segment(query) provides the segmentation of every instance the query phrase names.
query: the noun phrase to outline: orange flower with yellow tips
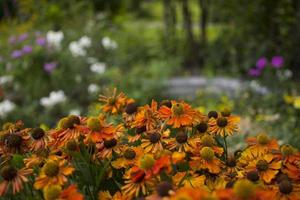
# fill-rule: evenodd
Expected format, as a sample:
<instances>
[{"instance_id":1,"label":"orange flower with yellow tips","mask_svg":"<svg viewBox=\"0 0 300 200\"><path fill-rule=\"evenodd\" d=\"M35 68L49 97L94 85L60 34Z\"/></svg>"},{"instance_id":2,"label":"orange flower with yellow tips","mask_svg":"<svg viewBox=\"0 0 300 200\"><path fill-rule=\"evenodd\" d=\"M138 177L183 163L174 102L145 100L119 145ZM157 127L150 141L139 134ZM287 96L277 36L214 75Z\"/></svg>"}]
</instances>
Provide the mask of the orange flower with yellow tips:
<instances>
[{"instance_id":1,"label":"orange flower with yellow tips","mask_svg":"<svg viewBox=\"0 0 300 200\"><path fill-rule=\"evenodd\" d=\"M57 160L48 160L44 165L41 170L39 175L36 179L34 185L35 189L41 189L51 185L64 185L67 181L67 176L71 175L73 173L74 169L73 167L69 166L65 160L59 159L55 159Z\"/></svg>"},{"instance_id":2,"label":"orange flower with yellow tips","mask_svg":"<svg viewBox=\"0 0 300 200\"><path fill-rule=\"evenodd\" d=\"M253 171L257 171L258 174L261 179L267 183L270 183L275 177L281 167L281 161L272 154L260 154L255 151L251 151L250 149L246 149L242 154L239 160L239 162L240 166L245 168L245 172Z\"/></svg>"},{"instance_id":3,"label":"orange flower with yellow tips","mask_svg":"<svg viewBox=\"0 0 300 200\"><path fill-rule=\"evenodd\" d=\"M240 120L240 118L236 116L230 115L232 114L228 111L226 112L222 112L221 115L214 112L215 113L210 115L213 115L209 118L208 125L209 125L208 132L215 135L219 135L223 137L225 136L232 135L237 132L238 132L238 124Z\"/></svg>"},{"instance_id":4,"label":"orange flower with yellow tips","mask_svg":"<svg viewBox=\"0 0 300 200\"><path fill-rule=\"evenodd\" d=\"M104 103L102 110L106 113L112 114L116 114L122 111L127 102L127 98L124 94L123 92L117 94L117 90L118 89L114 88L113 93L111 96L108 96L100 95L99 100L100 102Z\"/></svg>"},{"instance_id":5,"label":"orange flower with yellow tips","mask_svg":"<svg viewBox=\"0 0 300 200\"><path fill-rule=\"evenodd\" d=\"M286 179L284 180L283 180L278 183L276 188L272 191L274 196L273 199L291 200L299 200L300 198L300 186L298 182L298 184L294 183L287 179Z\"/></svg>"},{"instance_id":6,"label":"orange flower with yellow tips","mask_svg":"<svg viewBox=\"0 0 300 200\"><path fill-rule=\"evenodd\" d=\"M173 128L178 128L184 126L192 125L194 116L195 116L195 112L191 107L191 106L183 102L180 102L172 101L172 106L170 107L168 107L164 105L159 109L159 112L162 119L166 120L167 124L173 126Z\"/></svg>"},{"instance_id":7,"label":"orange flower with yellow tips","mask_svg":"<svg viewBox=\"0 0 300 200\"><path fill-rule=\"evenodd\" d=\"M186 132L182 131L178 131L176 134L176 136L174 138L166 139L166 148L172 151L185 152L190 152L196 147L196 143L197 139L195 138L190 138Z\"/></svg>"}]
</instances>

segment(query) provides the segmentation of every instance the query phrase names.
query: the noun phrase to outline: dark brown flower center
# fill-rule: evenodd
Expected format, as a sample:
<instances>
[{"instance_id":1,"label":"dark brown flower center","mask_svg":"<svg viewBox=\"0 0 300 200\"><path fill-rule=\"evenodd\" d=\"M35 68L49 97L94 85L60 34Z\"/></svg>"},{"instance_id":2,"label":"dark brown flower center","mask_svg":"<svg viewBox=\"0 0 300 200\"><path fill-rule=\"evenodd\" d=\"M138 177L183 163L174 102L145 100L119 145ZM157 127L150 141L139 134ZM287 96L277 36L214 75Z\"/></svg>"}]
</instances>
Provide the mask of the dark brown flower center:
<instances>
[{"instance_id":1,"label":"dark brown flower center","mask_svg":"<svg viewBox=\"0 0 300 200\"><path fill-rule=\"evenodd\" d=\"M19 148L22 144L22 137L20 135L13 133L11 134L9 134L6 138L6 143L7 147L12 148Z\"/></svg>"},{"instance_id":2,"label":"dark brown flower center","mask_svg":"<svg viewBox=\"0 0 300 200\"><path fill-rule=\"evenodd\" d=\"M43 170L45 174L49 177L54 177L54 176L58 175L59 171L59 167L58 163L57 163L53 161L51 161L47 162L43 167Z\"/></svg>"},{"instance_id":3,"label":"dark brown flower center","mask_svg":"<svg viewBox=\"0 0 300 200\"><path fill-rule=\"evenodd\" d=\"M169 191L173 189L173 187L171 183L167 182L164 181L164 182L159 183L156 188L156 190L157 192L160 197L164 197L169 196Z\"/></svg>"},{"instance_id":4,"label":"dark brown flower center","mask_svg":"<svg viewBox=\"0 0 300 200\"><path fill-rule=\"evenodd\" d=\"M172 106L172 105L171 101L167 100L163 100L161 103L162 106L167 106L165 107L171 108Z\"/></svg>"},{"instance_id":5,"label":"dark brown flower center","mask_svg":"<svg viewBox=\"0 0 300 200\"><path fill-rule=\"evenodd\" d=\"M235 167L236 165L236 161L234 157L232 156L233 157L229 157L226 162L226 165L229 167Z\"/></svg>"},{"instance_id":6,"label":"dark brown flower center","mask_svg":"<svg viewBox=\"0 0 300 200\"><path fill-rule=\"evenodd\" d=\"M10 166L6 165L8 166L4 166L1 170L1 176L2 176L4 180L9 181L13 180L17 175L17 171L14 167Z\"/></svg>"},{"instance_id":7,"label":"dark brown flower center","mask_svg":"<svg viewBox=\"0 0 300 200\"><path fill-rule=\"evenodd\" d=\"M114 138L113 138L109 140L105 140L104 143L105 148L111 148L115 146L116 146L117 142L118 141Z\"/></svg>"},{"instance_id":8,"label":"dark brown flower center","mask_svg":"<svg viewBox=\"0 0 300 200\"><path fill-rule=\"evenodd\" d=\"M183 143L187 142L188 138L188 135L184 132L178 132L176 136L176 141L179 143Z\"/></svg>"},{"instance_id":9,"label":"dark brown flower center","mask_svg":"<svg viewBox=\"0 0 300 200\"><path fill-rule=\"evenodd\" d=\"M214 118L217 119L218 117L218 113L215 111L210 111L208 114L209 119L210 118Z\"/></svg>"},{"instance_id":10,"label":"dark brown flower center","mask_svg":"<svg viewBox=\"0 0 300 200\"><path fill-rule=\"evenodd\" d=\"M45 135L45 131L43 129L39 128L35 128L31 130L31 134L32 138L36 140L40 139Z\"/></svg>"},{"instance_id":11,"label":"dark brown flower center","mask_svg":"<svg viewBox=\"0 0 300 200\"><path fill-rule=\"evenodd\" d=\"M269 166L268 162L264 160L259 160L256 164L256 169L260 171L264 171L268 170Z\"/></svg>"},{"instance_id":12,"label":"dark brown flower center","mask_svg":"<svg viewBox=\"0 0 300 200\"><path fill-rule=\"evenodd\" d=\"M228 123L228 122L227 118L223 117L221 117L217 119L217 125L222 128L226 127Z\"/></svg>"},{"instance_id":13,"label":"dark brown flower center","mask_svg":"<svg viewBox=\"0 0 300 200\"><path fill-rule=\"evenodd\" d=\"M156 143L160 141L161 135L158 133L153 133L149 135L149 139L151 143Z\"/></svg>"},{"instance_id":14,"label":"dark brown flower center","mask_svg":"<svg viewBox=\"0 0 300 200\"><path fill-rule=\"evenodd\" d=\"M279 189L281 193L286 194L290 194L293 190L293 186L291 182L287 180L284 180L280 182L279 185Z\"/></svg>"},{"instance_id":15,"label":"dark brown flower center","mask_svg":"<svg viewBox=\"0 0 300 200\"><path fill-rule=\"evenodd\" d=\"M255 170L248 172L246 176L247 176L247 179L253 182L255 182L259 180L259 176L257 171Z\"/></svg>"},{"instance_id":16,"label":"dark brown flower center","mask_svg":"<svg viewBox=\"0 0 300 200\"><path fill-rule=\"evenodd\" d=\"M136 155L135 151L131 149L127 149L124 154L124 157L129 160L131 160L135 158L136 156Z\"/></svg>"},{"instance_id":17,"label":"dark brown flower center","mask_svg":"<svg viewBox=\"0 0 300 200\"><path fill-rule=\"evenodd\" d=\"M208 124L205 122L200 122L196 127L197 130L201 133L205 133L206 132L208 128Z\"/></svg>"},{"instance_id":18,"label":"dark brown flower center","mask_svg":"<svg viewBox=\"0 0 300 200\"><path fill-rule=\"evenodd\" d=\"M132 103L128 104L125 108L125 112L128 114L132 114L136 112L138 107L136 103Z\"/></svg>"},{"instance_id":19,"label":"dark brown flower center","mask_svg":"<svg viewBox=\"0 0 300 200\"><path fill-rule=\"evenodd\" d=\"M146 126L144 126L136 128L136 131L134 131L138 134L140 134L146 131Z\"/></svg>"}]
</instances>

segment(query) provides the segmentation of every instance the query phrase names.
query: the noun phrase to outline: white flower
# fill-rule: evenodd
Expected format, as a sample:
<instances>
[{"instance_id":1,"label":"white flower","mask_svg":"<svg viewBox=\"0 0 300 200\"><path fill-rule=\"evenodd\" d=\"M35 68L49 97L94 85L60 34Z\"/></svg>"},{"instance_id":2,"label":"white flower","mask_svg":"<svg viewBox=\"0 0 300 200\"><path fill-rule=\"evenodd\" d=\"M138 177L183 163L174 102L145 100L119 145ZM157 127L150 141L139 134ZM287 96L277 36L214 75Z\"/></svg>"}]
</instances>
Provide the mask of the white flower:
<instances>
[{"instance_id":1,"label":"white flower","mask_svg":"<svg viewBox=\"0 0 300 200\"><path fill-rule=\"evenodd\" d=\"M79 45L84 48L87 48L91 46L91 38L88 37L88 36L84 36L80 38L78 42Z\"/></svg>"},{"instance_id":2,"label":"white flower","mask_svg":"<svg viewBox=\"0 0 300 200\"><path fill-rule=\"evenodd\" d=\"M101 74L104 73L106 68L106 64L101 62L96 62L98 63L95 63L90 66L90 70L95 73Z\"/></svg>"},{"instance_id":3,"label":"white flower","mask_svg":"<svg viewBox=\"0 0 300 200\"><path fill-rule=\"evenodd\" d=\"M69 44L69 49L74 57L83 56L85 56L87 52L86 51L78 42L74 41Z\"/></svg>"},{"instance_id":4,"label":"white flower","mask_svg":"<svg viewBox=\"0 0 300 200\"><path fill-rule=\"evenodd\" d=\"M115 49L119 46L118 45L115 41L110 39L109 37L105 37L101 39L103 40L101 41L103 46L105 47L103 48L110 49Z\"/></svg>"},{"instance_id":5,"label":"white flower","mask_svg":"<svg viewBox=\"0 0 300 200\"><path fill-rule=\"evenodd\" d=\"M11 82L13 80L13 76L4 75L6 76L1 76L0 79L0 85L1 85Z\"/></svg>"},{"instance_id":6,"label":"white flower","mask_svg":"<svg viewBox=\"0 0 300 200\"><path fill-rule=\"evenodd\" d=\"M57 91L52 91L48 97L44 97L40 99L40 104L45 107L51 107L57 104L62 103L66 101L66 97L63 91L61 90Z\"/></svg>"},{"instance_id":7,"label":"white flower","mask_svg":"<svg viewBox=\"0 0 300 200\"><path fill-rule=\"evenodd\" d=\"M56 31L58 32L52 31L48 31L46 35L46 39L48 44L58 50L61 48L61 41L63 40L64 36L64 35L62 31Z\"/></svg>"},{"instance_id":8,"label":"white flower","mask_svg":"<svg viewBox=\"0 0 300 200\"><path fill-rule=\"evenodd\" d=\"M90 94L97 93L99 90L99 86L95 84L90 84L88 87L88 91Z\"/></svg>"},{"instance_id":9,"label":"white flower","mask_svg":"<svg viewBox=\"0 0 300 200\"><path fill-rule=\"evenodd\" d=\"M73 109L69 111L69 115L74 115L79 116L81 113L79 109Z\"/></svg>"},{"instance_id":10,"label":"white flower","mask_svg":"<svg viewBox=\"0 0 300 200\"><path fill-rule=\"evenodd\" d=\"M2 118L6 117L7 114L11 112L15 109L15 104L12 102L8 100L3 100L5 101L0 102L0 117Z\"/></svg>"}]
</instances>

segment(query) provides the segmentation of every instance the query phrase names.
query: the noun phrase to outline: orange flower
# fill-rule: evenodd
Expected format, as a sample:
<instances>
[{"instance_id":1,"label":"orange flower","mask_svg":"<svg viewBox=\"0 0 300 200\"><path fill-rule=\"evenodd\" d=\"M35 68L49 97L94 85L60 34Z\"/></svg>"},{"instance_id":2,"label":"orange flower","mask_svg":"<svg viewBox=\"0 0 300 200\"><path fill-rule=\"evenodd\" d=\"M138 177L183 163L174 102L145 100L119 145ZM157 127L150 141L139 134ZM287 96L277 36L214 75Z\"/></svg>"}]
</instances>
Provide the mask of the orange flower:
<instances>
[{"instance_id":1,"label":"orange flower","mask_svg":"<svg viewBox=\"0 0 300 200\"><path fill-rule=\"evenodd\" d=\"M208 147L203 147L200 151L200 156L198 156L192 157L192 161L190 161L190 164L191 168L197 170L206 169L211 173L216 174L220 172L221 170L222 163L219 159L215 157L215 154L212 148Z\"/></svg>"},{"instance_id":2,"label":"orange flower","mask_svg":"<svg viewBox=\"0 0 300 200\"><path fill-rule=\"evenodd\" d=\"M51 159L46 162L41 170L40 174L36 179L34 185L35 189L41 189L51 185L64 185L67 181L66 175L67 176L68 176L72 174L74 170L74 168L70 166L67 165L66 160L63 160L59 159L53 160Z\"/></svg>"},{"instance_id":3,"label":"orange flower","mask_svg":"<svg viewBox=\"0 0 300 200\"><path fill-rule=\"evenodd\" d=\"M30 130L30 136L28 135L30 138L31 139L30 144L30 150L33 151L37 151L45 148L46 147L49 140L49 138L48 136L43 129L39 128L32 128L34 129Z\"/></svg>"},{"instance_id":4,"label":"orange flower","mask_svg":"<svg viewBox=\"0 0 300 200\"><path fill-rule=\"evenodd\" d=\"M179 128L179 127L191 125L193 122L193 117L195 116L195 112L191 107L191 106L183 102L180 102L172 101L172 107L170 108L166 106L163 105L159 110L160 115L162 119L166 120L167 124L173 126L173 128Z\"/></svg>"},{"instance_id":5,"label":"orange flower","mask_svg":"<svg viewBox=\"0 0 300 200\"><path fill-rule=\"evenodd\" d=\"M150 130L155 129L158 125L158 115L157 108L158 106L156 101L152 100L151 105L152 106L146 105L142 107L141 106L136 116L135 120L133 123L133 127L138 128L146 127L146 130Z\"/></svg>"},{"instance_id":6,"label":"orange flower","mask_svg":"<svg viewBox=\"0 0 300 200\"><path fill-rule=\"evenodd\" d=\"M130 167L137 164L139 160L143 154L143 149L139 147L131 147L133 148L128 147L127 148L124 152L122 157L118 158L114 161L111 162L112 166L117 169Z\"/></svg>"},{"instance_id":7,"label":"orange flower","mask_svg":"<svg viewBox=\"0 0 300 200\"><path fill-rule=\"evenodd\" d=\"M190 138L187 133L183 131L178 131L175 137L175 138L166 139L166 148L172 151L185 152L190 152L195 149L196 145L196 141L198 141L198 139L194 138Z\"/></svg>"},{"instance_id":8,"label":"orange flower","mask_svg":"<svg viewBox=\"0 0 300 200\"><path fill-rule=\"evenodd\" d=\"M239 160L239 164L243 167L245 167L245 172L256 171L257 171L261 179L267 183L270 183L272 180L276 175L281 167L281 161L277 159L274 155L270 154L260 154L255 151L251 151L251 149L246 149L242 154Z\"/></svg>"},{"instance_id":9,"label":"orange flower","mask_svg":"<svg viewBox=\"0 0 300 200\"><path fill-rule=\"evenodd\" d=\"M206 191L202 189L196 188L195 189L191 188L179 188L181 189L177 190L175 194L171 196L170 200L201 200L208 199L210 198L210 194Z\"/></svg>"},{"instance_id":10,"label":"orange flower","mask_svg":"<svg viewBox=\"0 0 300 200\"><path fill-rule=\"evenodd\" d=\"M121 189L124 196L130 199L132 199L135 197L136 197L141 194L145 195L154 185L154 183L151 177L147 177L146 174L146 172L138 167L135 166L133 167L125 173L124 177L125 181L125 184Z\"/></svg>"},{"instance_id":11,"label":"orange flower","mask_svg":"<svg viewBox=\"0 0 300 200\"><path fill-rule=\"evenodd\" d=\"M117 126L119 127L114 127L110 124L106 124L103 117L99 116L101 117L92 117L88 118L87 123L87 129L85 130L87 133L85 140L85 143L87 143L91 141L95 143L101 142L106 139L111 139L119 135L123 132L123 126L121 125Z\"/></svg>"},{"instance_id":12,"label":"orange flower","mask_svg":"<svg viewBox=\"0 0 300 200\"><path fill-rule=\"evenodd\" d=\"M163 135L158 132L152 132L154 133L150 133L143 139L142 140L141 147L143 148L145 153L155 153L159 152L163 150L163 138L162 140Z\"/></svg>"},{"instance_id":13,"label":"orange flower","mask_svg":"<svg viewBox=\"0 0 300 200\"><path fill-rule=\"evenodd\" d=\"M231 115L226 117L221 115L220 117L219 114L217 118L212 117L210 118L208 123L209 127L208 131L212 134L217 135L219 135L223 137L228 135L232 135L237 132L238 132L238 123L240 120L240 118L236 116L231 116Z\"/></svg>"},{"instance_id":14,"label":"orange flower","mask_svg":"<svg viewBox=\"0 0 300 200\"><path fill-rule=\"evenodd\" d=\"M111 138L113 139L108 139L103 141L103 142L97 144L96 146L99 151L97 154L97 157L100 158L111 158L113 154L113 153L120 154L122 151L124 146L119 142L117 138Z\"/></svg>"},{"instance_id":15,"label":"orange flower","mask_svg":"<svg viewBox=\"0 0 300 200\"><path fill-rule=\"evenodd\" d=\"M205 184L205 179L207 178L203 175L199 175L193 172L194 171L189 171L187 172L178 172L173 176L172 177L173 182L179 187L192 188L203 188Z\"/></svg>"},{"instance_id":16,"label":"orange flower","mask_svg":"<svg viewBox=\"0 0 300 200\"><path fill-rule=\"evenodd\" d=\"M100 95L99 100L99 101L104 103L103 107L102 108L104 112L111 114L116 114L122 111L122 110L126 104L127 100L127 97L122 92L117 95L117 90L118 89L114 88L113 93L111 96L107 97L103 95Z\"/></svg>"},{"instance_id":17,"label":"orange flower","mask_svg":"<svg viewBox=\"0 0 300 200\"><path fill-rule=\"evenodd\" d=\"M258 151L259 153L263 153L270 152L275 150L279 150L279 146L276 140L274 139L270 139L267 135L262 133L263 134L260 134L255 137L253 137L247 138L247 142L249 146L249 148L253 151Z\"/></svg>"},{"instance_id":18,"label":"orange flower","mask_svg":"<svg viewBox=\"0 0 300 200\"><path fill-rule=\"evenodd\" d=\"M274 196L273 200L274 199L291 200L299 200L300 198L300 185L298 184L293 184L291 181L287 180L283 180L278 183L278 187L275 188L273 192Z\"/></svg>"},{"instance_id":19,"label":"orange flower","mask_svg":"<svg viewBox=\"0 0 300 200\"><path fill-rule=\"evenodd\" d=\"M60 147L62 147L66 145L66 144L69 140L73 140L78 141L80 137L84 135L85 133L81 126L85 121L85 119L74 115L70 115L70 116L63 118L59 121L57 129L49 131L49 133L51 137L51 141L49 142L49 146Z\"/></svg>"},{"instance_id":20,"label":"orange flower","mask_svg":"<svg viewBox=\"0 0 300 200\"><path fill-rule=\"evenodd\" d=\"M7 165L1 168L1 176L3 179L3 180L0 184L0 196L2 196L8 191L10 186L12 186L12 190L13 194L20 192L23 188L22 182L28 182L28 180L26 176L30 175L32 173L32 169L23 168L19 170L12 166L8 165Z\"/></svg>"},{"instance_id":21,"label":"orange flower","mask_svg":"<svg viewBox=\"0 0 300 200\"><path fill-rule=\"evenodd\" d=\"M73 184L74 185L71 185L67 188L62 191L59 196L59 199L62 200L83 200L84 198L84 196L82 194L78 192L77 187L77 186Z\"/></svg>"}]
</instances>

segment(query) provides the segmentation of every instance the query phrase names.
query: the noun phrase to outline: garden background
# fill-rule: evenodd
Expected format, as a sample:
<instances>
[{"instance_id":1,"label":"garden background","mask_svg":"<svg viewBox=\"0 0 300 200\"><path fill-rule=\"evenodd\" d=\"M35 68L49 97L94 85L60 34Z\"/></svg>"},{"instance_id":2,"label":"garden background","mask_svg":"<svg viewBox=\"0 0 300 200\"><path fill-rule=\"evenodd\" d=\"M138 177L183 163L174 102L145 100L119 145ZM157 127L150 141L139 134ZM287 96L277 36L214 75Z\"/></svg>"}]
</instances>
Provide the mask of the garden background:
<instances>
[{"instance_id":1,"label":"garden background","mask_svg":"<svg viewBox=\"0 0 300 200\"><path fill-rule=\"evenodd\" d=\"M158 100L170 98L182 99L191 103L205 113L213 109L229 108L236 114L241 116L243 133L236 138L237 147L244 137L261 132L266 132L300 148L300 94L299 90L300 60L299 52L300 40L300 0L257 0L253 1L225 0L111 0L1 0L0 7L0 123L22 119L27 126L36 126L53 127L58 119L69 114L96 115L98 106L98 95L114 87L131 97L136 98L139 104L149 103L153 97Z\"/></svg>"}]
</instances>

